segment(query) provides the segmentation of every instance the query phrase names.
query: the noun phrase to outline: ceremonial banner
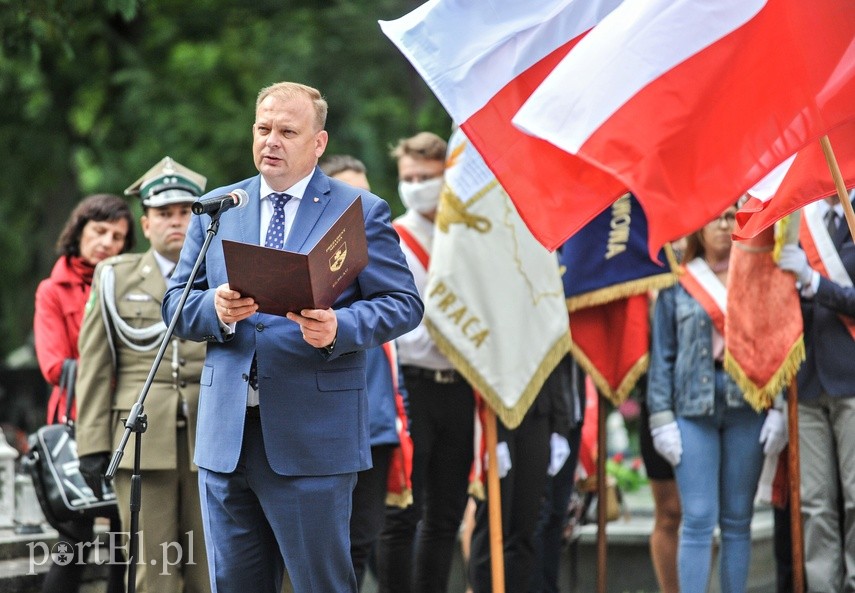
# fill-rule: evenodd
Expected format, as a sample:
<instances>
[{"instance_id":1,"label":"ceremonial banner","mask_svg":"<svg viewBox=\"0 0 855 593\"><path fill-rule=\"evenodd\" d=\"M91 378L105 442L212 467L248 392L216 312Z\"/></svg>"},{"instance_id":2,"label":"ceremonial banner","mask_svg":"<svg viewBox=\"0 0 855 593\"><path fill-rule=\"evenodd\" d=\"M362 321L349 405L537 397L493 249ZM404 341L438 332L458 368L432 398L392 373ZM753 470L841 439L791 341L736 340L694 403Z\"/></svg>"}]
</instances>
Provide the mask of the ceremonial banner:
<instances>
[{"instance_id":1,"label":"ceremonial banner","mask_svg":"<svg viewBox=\"0 0 855 593\"><path fill-rule=\"evenodd\" d=\"M438 347L481 395L508 429L517 427L548 376L569 349L568 318L556 256L536 241L520 218L509 198L462 131L458 130L451 136L443 191L438 212L427 287L425 293L425 323Z\"/></svg>"},{"instance_id":2,"label":"ceremonial banner","mask_svg":"<svg viewBox=\"0 0 855 593\"><path fill-rule=\"evenodd\" d=\"M639 202L630 194L625 194L568 240L558 251L570 321L573 356L594 382L601 393L616 405L624 401L638 380L647 370L649 346L649 314L648 291L669 286L677 280L672 270L677 266L670 249L660 252L658 263L651 260L647 252L647 221Z\"/></svg>"},{"instance_id":3,"label":"ceremonial banner","mask_svg":"<svg viewBox=\"0 0 855 593\"><path fill-rule=\"evenodd\" d=\"M496 0L489 2L458 2L450 0L430 0L396 21L380 21L381 29L410 61L452 117L463 129L516 206L525 223L536 232L538 240L549 249L555 249L574 232L625 192L625 185L578 158L540 139L522 133L511 124L511 118L552 69L593 26L620 4L621 0Z\"/></svg>"},{"instance_id":4,"label":"ceremonial banner","mask_svg":"<svg viewBox=\"0 0 855 593\"><path fill-rule=\"evenodd\" d=\"M647 370L649 362L649 337L650 331L648 294L644 293L577 310L570 314L570 322L572 343L571 350L573 356L594 382L600 393L616 406L625 401L638 380Z\"/></svg>"},{"instance_id":5,"label":"ceremonial banner","mask_svg":"<svg viewBox=\"0 0 855 593\"><path fill-rule=\"evenodd\" d=\"M734 237L745 239L752 238L777 221L805 205L836 193L835 185L819 141L811 143L777 167L755 186L748 191L749 198L736 214L737 223L734 233ZM828 136L847 188L855 187L855 119L842 125L829 132Z\"/></svg>"},{"instance_id":6,"label":"ceremonial banner","mask_svg":"<svg viewBox=\"0 0 855 593\"><path fill-rule=\"evenodd\" d=\"M805 358L800 300L792 274L781 270L774 259L775 231L773 227L769 227L752 240L734 241L731 251L727 284L727 314L725 320L725 353L724 368L736 381L742 390L746 401L759 411L769 408L778 394L794 380L799 367ZM794 223L791 230L791 241L796 241L798 223ZM758 291L762 291L762 298L757 298Z\"/></svg>"},{"instance_id":7,"label":"ceremonial banner","mask_svg":"<svg viewBox=\"0 0 855 593\"><path fill-rule=\"evenodd\" d=\"M667 242L688 234L719 214L785 159L855 115L855 11L849 1L827 0L652 0L644 2L625 2L608 15L577 44L528 99L512 121L522 130L548 141L615 176L638 197L648 215L651 257ZM538 237L548 236L556 230L532 228Z\"/></svg>"},{"instance_id":8,"label":"ceremonial banner","mask_svg":"<svg viewBox=\"0 0 855 593\"><path fill-rule=\"evenodd\" d=\"M559 253L559 261L563 270L564 285L568 308L571 312L584 307L609 302L618 298L637 294L671 285L676 281L672 271L677 265L673 258L669 259L665 249L661 250L656 261L651 260L647 252L648 236L648 226L646 216L637 198L631 194L625 194L586 225L563 245Z\"/></svg>"}]
</instances>

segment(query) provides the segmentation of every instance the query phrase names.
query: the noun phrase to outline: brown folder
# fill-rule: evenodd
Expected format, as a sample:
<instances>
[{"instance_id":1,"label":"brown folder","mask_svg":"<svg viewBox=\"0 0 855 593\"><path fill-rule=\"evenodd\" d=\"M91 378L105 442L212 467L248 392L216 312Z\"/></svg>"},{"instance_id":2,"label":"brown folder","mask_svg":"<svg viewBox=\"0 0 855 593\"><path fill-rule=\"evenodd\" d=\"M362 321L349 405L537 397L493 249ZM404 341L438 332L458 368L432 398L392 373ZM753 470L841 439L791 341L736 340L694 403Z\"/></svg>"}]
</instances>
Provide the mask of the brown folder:
<instances>
[{"instance_id":1,"label":"brown folder","mask_svg":"<svg viewBox=\"0 0 855 593\"><path fill-rule=\"evenodd\" d=\"M244 296L251 296L259 306L260 312L283 316L288 312L298 312L302 309L325 309L330 307L367 264L368 258L361 197L357 197L317 243L306 254L227 240L222 242L228 280L231 288Z\"/></svg>"}]
</instances>

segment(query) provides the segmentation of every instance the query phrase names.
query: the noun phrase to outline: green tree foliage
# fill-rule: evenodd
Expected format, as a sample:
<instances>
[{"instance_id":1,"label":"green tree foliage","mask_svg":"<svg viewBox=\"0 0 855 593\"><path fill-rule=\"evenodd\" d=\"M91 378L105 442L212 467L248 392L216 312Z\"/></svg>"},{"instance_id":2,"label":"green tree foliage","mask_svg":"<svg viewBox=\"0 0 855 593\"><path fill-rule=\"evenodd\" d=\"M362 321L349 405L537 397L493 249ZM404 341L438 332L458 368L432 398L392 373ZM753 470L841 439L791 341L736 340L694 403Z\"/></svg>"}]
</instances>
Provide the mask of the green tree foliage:
<instances>
[{"instance_id":1,"label":"green tree foliage","mask_svg":"<svg viewBox=\"0 0 855 593\"><path fill-rule=\"evenodd\" d=\"M448 116L401 54L381 32L376 20L396 19L420 3L412 0L364 0L315 2L306 0L259 0L238 3L225 0L0 0L0 145L5 150L0 185L0 201L3 292L0 327L4 334L3 354L24 343L31 329L34 291L38 282L48 274L56 256L52 247L71 208L86 194L105 191L119 193L165 154L208 176L208 188L254 175L250 147L255 98L260 87L281 80L294 80L320 88L330 104L328 153L350 153L365 161L374 190L389 200L396 212L402 211L396 195L395 168L387 149L399 138L426 128L446 137L451 132Z\"/></svg>"}]
</instances>

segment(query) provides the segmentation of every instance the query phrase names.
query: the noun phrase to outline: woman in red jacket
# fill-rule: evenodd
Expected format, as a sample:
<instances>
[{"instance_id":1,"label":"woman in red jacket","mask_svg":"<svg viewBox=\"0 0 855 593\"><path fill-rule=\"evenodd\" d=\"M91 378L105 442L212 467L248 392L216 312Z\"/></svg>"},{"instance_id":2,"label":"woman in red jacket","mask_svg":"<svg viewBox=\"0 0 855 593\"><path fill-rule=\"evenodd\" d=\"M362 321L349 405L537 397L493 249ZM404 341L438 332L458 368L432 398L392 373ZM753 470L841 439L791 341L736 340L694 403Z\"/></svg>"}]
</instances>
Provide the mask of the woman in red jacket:
<instances>
[{"instance_id":1,"label":"woman in red jacket","mask_svg":"<svg viewBox=\"0 0 855 593\"><path fill-rule=\"evenodd\" d=\"M47 410L47 423L65 421L66 396L58 388L63 360L78 358L78 337L92 281L95 265L102 260L130 249L134 241L132 212L121 197L109 194L96 194L86 198L74 208L61 234L56 246L59 257L49 277L41 282L36 290L34 325L35 349L41 371L45 378L53 387ZM60 539L68 543L74 557L66 564L52 563L42 586L43 593L73 593L78 592L86 560L76 557L79 543L92 541L94 519L84 519L62 523L59 527ZM124 565L114 560L110 568L108 593L124 592ZM117 511L111 517L110 532L121 531Z\"/></svg>"},{"instance_id":2,"label":"woman in red jacket","mask_svg":"<svg viewBox=\"0 0 855 593\"><path fill-rule=\"evenodd\" d=\"M86 302L88 298L95 265L103 259L129 250L133 245L133 218L128 205L118 196L107 194L97 194L84 199L72 212L57 242L56 249L59 256L49 277L40 282L36 292L34 324L35 348L41 372L53 389L48 403L47 423L64 422L66 402L58 387L63 360L70 358L78 359L77 341Z\"/></svg>"}]
</instances>

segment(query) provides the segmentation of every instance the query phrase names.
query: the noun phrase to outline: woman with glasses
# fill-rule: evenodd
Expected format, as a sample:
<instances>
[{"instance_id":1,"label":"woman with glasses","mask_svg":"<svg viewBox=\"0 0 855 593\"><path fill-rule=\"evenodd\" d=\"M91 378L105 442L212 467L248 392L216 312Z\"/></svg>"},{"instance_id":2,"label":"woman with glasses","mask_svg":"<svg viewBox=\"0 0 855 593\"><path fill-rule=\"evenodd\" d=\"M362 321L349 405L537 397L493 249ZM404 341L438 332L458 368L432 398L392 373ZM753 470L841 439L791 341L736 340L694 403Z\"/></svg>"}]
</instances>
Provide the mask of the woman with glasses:
<instances>
[{"instance_id":1,"label":"woman with glasses","mask_svg":"<svg viewBox=\"0 0 855 593\"><path fill-rule=\"evenodd\" d=\"M764 458L761 430L767 416L756 412L745 400L736 383L723 369L727 277L736 207L730 208L688 237L679 283L660 292L655 306L647 398L650 415L650 431L655 449L673 465L683 513L678 552L678 572L680 591L684 593L702 593L706 591L711 568L713 530L718 525L721 533L720 575L721 590L730 593L744 592L748 577L751 547L750 525L753 513L753 502Z\"/></svg>"}]
</instances>

